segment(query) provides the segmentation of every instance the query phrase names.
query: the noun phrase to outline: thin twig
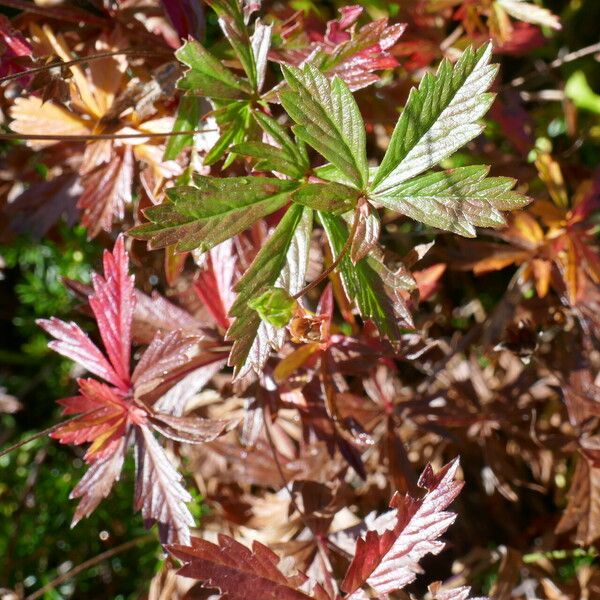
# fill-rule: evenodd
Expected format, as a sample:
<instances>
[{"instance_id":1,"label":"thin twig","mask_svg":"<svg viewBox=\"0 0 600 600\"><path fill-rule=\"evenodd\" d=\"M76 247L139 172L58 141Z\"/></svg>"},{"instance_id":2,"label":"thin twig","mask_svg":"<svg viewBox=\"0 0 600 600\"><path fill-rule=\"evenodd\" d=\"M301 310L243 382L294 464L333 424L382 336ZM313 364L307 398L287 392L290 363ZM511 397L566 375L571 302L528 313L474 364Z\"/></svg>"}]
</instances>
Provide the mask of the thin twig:
<instances>
[{"instance_id":1,"label":"thin twig","mask_svg":"<svg viewBox=\"0 0 600 600\"><path fill-rule=\"evenodd\" d=\"M0 451L0 458L35 440L50 434L57 429L83 416L92 414L99 409L70 418L58 423L33 435L26 439L20 441Z\"/></svg>"},{"instance_id":2,"label":"thin twig","mask_svg":"<svg viewBox=\"0 0 600 600\"><path fill-rule=\"evenodd\" d=\"M152 51L150 50L132 50L123 50L107 52L77 58L69 61L49 63L44 65L8 75L0 78L0 84L9 81L29 76L41 72L58 68L63 68L73 66L82 63L118 56L168 56L172 57L172 53L165 50ZM0 0L1 5L4 0Z\"/></svg>"},{"instance_id":3,"label":"thin twig","mask_svg":"<svg viewBox=\"0 0 600 600\"><path fill-rule=\"evenodd\" d=\"M292 297L296 300L300 298L322 282L332 272L336 269L350 248L354 239L358 225L359 220L358 211L358 207L354 213L354 217L352 226L350 232L346 241L340 252L331 265L324 270L316 279L311 282Z\"/></svg>"},{"instance_id":4,"label":"thin twig","mask_svg":"<svg viewBox=\"0 0 600 600\"><path fill-rule=\"evenodd\" d=\"M554 60L546 66L544 73L548 72L549 70L558 68L563 65L589 55L600 51L600 43L593 44L567 54ZM518 87L526 83L529 79L540 75L542 73L535 71L522 76L517 77L510 81L505 87Z\"/></svg>"},{"instance_id":5,"label":"thin twig","mask_svg":"<svg viewBox=\"0 0 600 600\"><path fill-rule=\"evenodd\" d=\"M186 135L194 135L199 133L214 132L219 130L214 129L204 129L180 131L162 132L134 133L97 134L81 135L69 135L23 134L8 134L0 133L0 140L14 140L33 141L37 140L44 141L83 141L108 140L138 138L158 138L179 136Z\"/></svg>"},{"instance_id":6,"label":"thin twig","mask_svg":"<svg viewBox=\"0 0 600 600\"><path fill-rule=\"evenodd\" d=\"M114 556L122 553L155 537L153 534L147 534L119 545L100 554L78 565L72 569L56 578L25 598L25 600L36 600L44 595L45 593L66 581L73 578L82 572Z\"/></svg>"}]
</instances>

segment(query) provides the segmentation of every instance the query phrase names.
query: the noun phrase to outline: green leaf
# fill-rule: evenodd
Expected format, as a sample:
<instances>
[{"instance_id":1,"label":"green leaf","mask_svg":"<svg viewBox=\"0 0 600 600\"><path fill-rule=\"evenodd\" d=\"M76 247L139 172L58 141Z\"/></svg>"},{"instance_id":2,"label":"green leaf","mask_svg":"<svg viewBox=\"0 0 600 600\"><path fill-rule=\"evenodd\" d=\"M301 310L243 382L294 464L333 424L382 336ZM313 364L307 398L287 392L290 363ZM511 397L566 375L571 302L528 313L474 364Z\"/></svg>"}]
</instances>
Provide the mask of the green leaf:
<instances>
[{"instance_id":1,"label":"green leaf","mask_svg":"<svg viewBox=\"0 0 600 600\"><path fill-rule=\"evenodd\" d=\"M353 209L360 195L359 191L353 188L337 183L304 183L292 194L292 200L297 203L307 206L316 210L334 213L335 214L342 214Z\"/></svg>"},{"instance_id":2,"label":"green leaf","mask_svg":"<svg viewBox=\"0 0 600 600\"><path fill-rule=\"evenodd\" d=\"M129 234L139 239L149 240L149 248L154 249L174 244L177 252L187 251L197 248L203 252L243 231L258 220L274 212L289 202L291 194L297 186L296 182L260 177L215 178L196 176L194 180L196 187L185 186L172 188L167 192L169 200L161 205L145 209L144 214L152 222L132 229Z\"/></svg>"},{"instance_id":3,"label":"green leaf","mask_svg":"<svg viewBox=\"0 0 600 600\"><path fill-rule=\"evenodd\" d=\"M195 130L197 128L201 115L201 98L194 96L183 96L180 101L175 122L173 129L174 132ZM170 137L167 143L164 155L164 160L174 160L184 148L193 144L193 135L180 135Z\"/></svg>"},{"instance_id":4,"label":"green leaf","mask_svg":"<svg viewBox=\"0 0 600 600\"><path fill-rule=\"evenodd\" d=\"M231 147L230 152L258 159L253 168L257 171L268 171L275 172L287 175L295 179L301 178L304 174L298 167L298 164L289 160L282 151L282 149L262 142L242 142Z\"/></svg>"},{"instance_id":5,"label":"green leaf","mask_svg":"<svg viewBox=\"0 0 600 600\"><path fill-rule=\"evenodd\" d=\"M250 94L250 90L246 84L234 75L216 58L197 41L188 41L175 52L176 57L190 68L178 82L178 88L215 99L227 99L232 100L245 98Z\"/></svg>"},{"instance_id":6,"label":"green leaf","mask_svg":"<svg viewBox=\"0 0 600 600\"><path fill-rule=\"evenodd\" d=\"M255 55L255 51L259 54L261 43L260 41L255 41L256 50L254 49L248 33L241 9L239 0L208 0L209 4L217 14L220 27L230 43L240 62L248 78L252 90L258 91L258 78ZM270 30L268 33L270 40Z\"/></svg>"},{"instance_id":7,"label":"green leaf","mask_svg":"<svg viewBox=\"0 0 600 600\"><path fill-rule=\"evenodd\" d=\"M364 124L356 103L346 84L336 76L331 82L317 69L311 65L306 65L303 69L287 66L282 67L289 88L281 92L280 99L287 113L298 125L293 128L297 136L312 147L348 177L355 187L362 189L368 182L368 173Z\"/></svg>"},{"instance_id":8,"label":"green leaf","mask_svg":"<svg viewBox=\"0 0 600 600\"><path fill-rule=\"evenodd\" d=\"M600 95L596 94L590 86L583 71L575 71L568 79L565 86L565 95L574 103L577 108L600 114Z\"/></svg>"},{"instance_id":9,"label":"green leaf","mask_svg":"<svg viewBox=\"0 0 600 600\"><path fill-rule=\"evenodd\" d=\"M261 128L279 147L262 142L244 142L233 147L230 151L243 155L249 156L258 159L255 168L260 171L273 171L284 174L296 179L304 177L309 168L309 161L304 144L300 141L294 143L285 129L273 118L260 112L254 111L253 116L256 122Z\"/></svg>"},{"instance_id":10,"label":"green leaf","mask_svg":"<svg viewBox=\"0 0 600 600\"><path fill-rule=\"evenodd\" d=\"M270 287L281 287L291 295L300 291L304 284L306 272L312 227L312 210L298 205L292 205L285 214L247 271L237 284L235 289L238 295L229 313L235 320L227 333L226 339L235 341L229 359L229 364L236 367L236 377L242 377L252 369L259 371L264 365L272 348L279 348L284 340L285 332L261 320L257 312L250 308L249 302L263 293Z\"/></svg>"},{"instance_id":11,"label":"green leaf","mask_svg":"<svg viewBox=\"0 0 600 600\"><path fill-rule=\"evenodd\" d=\"M407 103L394 130L388 149L372 183L373 195L388 195L395 187L427 170L477 136L484 128L478 121L487 111L493 100L493 94L487 93L497 72L497 65L489 65L492 47L490 43L475 51L471 48L466 49L454 67L446 60L442 61L436 75L426 74L418 88L411 90Z\"/></svg>"},{"instance_id":12,"label":"green leaf","mask_svg":"<svg viewBox=\"0 0 600 600\"><path fill-rule=\"evenodd\" d=\"M469 237L474 237L476 232L474 226L499 228L507 224L500 210L513 210L527 205L530 201L525 195L511 191L516 181L507 177L486 177L489 171L488 167L479 165L428 174L395 186L388 194L379 196L375 199L387 208L428 225Z\"/></svg>"},{"instance_id":13,"label":"green leaf","mask_svg":"<svg viewBox=\"0 0 600 600\"><path fill-rule=\"evenodd\" d=\"M229 103L215 111L214 115L220 129L221 134L219 138L204 158L203 164L207 166L212 165L222 159L225 154L229 150L230 146L243 141L247 134L250 125L251 117L251 109L249 103L236 101ZM223 169L230 165L233 159L230 155L226 160Z\"/></svg>"},{"instance_id":14,"label":"green leaf","mask_svg":"<svg viewBox=\"0 0 600 600\"><path fill-rule=\"evenodd\" d=\"M285 327L292 318L297 301L284 289L279 287L272 287L256 298L252 299L248 302L249 307L256 311L262 320L278 328Z\"/></svg>"},{"instance_id":15,"label":"green leaf","mask_svg":"<svg viewBox=\"0 0 600 600\"><path fill-rule=\"evenodd\" d=\"M372 320L381 334L393 341L399 340L402 332L400 326L407 327L412 327L412 320L398 291L388 286L372 266L372 259L363 259L353 265L347 253L342 259L339 266L343 285L347 296L355 302L362 318ZM341 217L319 212L319 217L327 235L332 252L335 257L339 256L346 242L348 235L347 225Z\"/></svg>"}]
</instances>

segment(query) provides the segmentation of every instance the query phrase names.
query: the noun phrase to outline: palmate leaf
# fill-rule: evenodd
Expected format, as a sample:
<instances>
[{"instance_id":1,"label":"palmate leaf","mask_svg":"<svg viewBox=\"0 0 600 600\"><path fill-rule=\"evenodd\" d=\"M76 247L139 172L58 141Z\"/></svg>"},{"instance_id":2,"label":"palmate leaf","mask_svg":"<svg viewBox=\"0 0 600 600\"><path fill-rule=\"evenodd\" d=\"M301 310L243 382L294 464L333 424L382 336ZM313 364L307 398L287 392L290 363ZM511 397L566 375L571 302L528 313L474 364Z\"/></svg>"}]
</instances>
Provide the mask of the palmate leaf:
<instances>
[{"instance_id":1,"label":"palmate leaf","mask_svg":"<svg viewBox=\"0 0 600 600\"><path fill-rule=\"evenodd\" d=\"M236 367L236 373L240 378L251 369L260 370L268 357L272 347L278 347L283 343L285 330L276 328L260 319L259 314L248 305L249 301L258 297L270 287L281 287L292 295L300 291L304 282L308 259L308 254L312 224L312 211L294 203L287 211L268 240L235 288L238 295L228 314L235 319L225 338L234 342L229 359L229 364Z\"/></svg>"},{"instance_id":2,"label":"palmate leaf","mask_svg":"<svg viewBox=\"0 0 600 600\"><path fill-rule=\"evenodd\" d=\"M289 88L281 92L280 97L282 104L289 115L297 124L293 129L297 136L312 147L348 177L355 187L362 189L368 182L368 169L366 155L366 140L363 120L352 94L345 83L337 77L330 81L315 66L307 65L301 69L287 66L282 67Z\"/></svg>"},{"instance_id":3,"label":"palmate leaf","mask_svg":"<svg viewBox=\"0 0 600 600\"><path fill-rule=\"evenodd\" d=\"M223 179L197 176L193 179L196 187L186 186L173 188L167 192L169 200L161 205L146 209L145 214L152 222L132 229L129 234L139 239L149 240L149 247L153 249L175 244L176 251L187 251L197 248L204 252L246 229L255 222L281 208L290 201L290 195L297 186L296 182L264 177L235 177Z\"/></svg>"},{"instance_id":4,"label":"palmate leaf","mask_svg":"<svg viewBox=\"0 0 600 600\"><path fill-rule=\"evenodd\" d=\"M374 322L381 334L386 336L393 341L398 340L401 334L400 323L408 327L412 325L412 321L403 301L395 289L386 284L374 266L378 269L384 265L374 265L374 259L364 258L353 264L349 255L346 254L340 264L340 270L345 291L348 297L355 302L362 318L370 319ZM340 217L325 213L319 212L319 217L327 235L332 252L335 257L340 255L348 236L348 229L344 220ZM403 280L406 288L410 288L412 282ZM400 279L395 283L401 283Z\"/></svg>"},{"instance_id":5,"label":"palmate leaf","mask_svg":"<svg viewBox=\"0 0 600 600\"><path fill-rule=\"evenodd\" d=\"M419 562L427 553L438 554L444 547L444 543L438 539L455 520L456 514L443 510L458 496L463 484L454 480L459 464L457 459L446 466L436 475L429 464L419 478L419 486L427 490L427 494L421 499L415 499L407 495L403 497L396 493L389 506L396 510L396 522L392 528L381 533L371 528L364 538L358 538L354 558L340 587L354 599L356 590L367 583L378 595L385 595L398 590L412 582L420 571Z\"/></svg>"},{"instance_id":6,"label":"palmate leaf","mask_svg":"<svg viewBox=\"0 0 600 600\"><path fill-rule=\"evenodd\" d=\"M259 542L254 542L250 550L229 536L219 534L218 545L199 538L192 538L191 545L172 545L167 548L172 555L184 562L184 566L179 570L179 575L196 579L205 583L206 587L218 587L223 595L232 600L245 600L251 595L262 600L332 600L321 586L317 584L310 594L302 590L308 581L308 577L302 573L298 572L292 575L284 574L278 566L280 562L279 556Z\"/></svg>"},{"instance_id":7,"label":"palmate leaf","mask_svg":"<svg viewBox=\"0 0 600 600\"><path fill-rule=\"evenodd\" d=\"M384 194L375 197L376 201L391 210L431 226L469 237L475 237L475 226L498 228L507 224L500 210L514 210L525 206L531 201L527 197L511 191L516 181L507 177L486 177L490 168L483 166L470 166L424 175L397 185Z\"/></svg>"},{"instance_id":8,"label":"palmate leaf","mask_svg":"<svg viewBox=\"0 0 600 600\"><path fill-rule=\"evenodd\" d=\"M488 110L493 100L493 94L487 93L497 72L497 65L489 64L493 46L489 44L476 50L468 47L454 67L446 59L442 62L436 74L426 74L418 88L411 91L406 105L395 128L386 153L372 183L373 196L390 195L395 187L432 167L478 135L484 128L478 121Z\"/></svg>"}]
</instances>

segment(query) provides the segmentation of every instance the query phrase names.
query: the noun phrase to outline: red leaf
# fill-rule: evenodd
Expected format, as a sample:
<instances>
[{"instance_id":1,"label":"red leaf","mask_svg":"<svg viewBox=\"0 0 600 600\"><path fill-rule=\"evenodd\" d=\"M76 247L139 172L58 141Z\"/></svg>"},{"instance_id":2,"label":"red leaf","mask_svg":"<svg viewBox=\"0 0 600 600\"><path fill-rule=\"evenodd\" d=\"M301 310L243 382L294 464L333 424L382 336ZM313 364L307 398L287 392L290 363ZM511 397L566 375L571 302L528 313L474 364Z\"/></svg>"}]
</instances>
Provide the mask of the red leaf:
<instances>
[{"instance_id":1,"label":"red leaf","mask_svg":"<svg viewBox=\"0 0 600 600\"><path fill-rule=\"evenodd\" d=\"M128 275L128 258L124 244L124 238L121 234L117 240L112 253L105 251L103 260L104 266L104 277L94 273L93 284L95 295L89 298L89 303L95 315L104 345L111 363L120 380L118 386L125 391L131 388L130 369L131 327L135 302L134 283L134 277Z\"/></svg>"},{"instance_id":2,"label":"red leaf","mask_svg":"<svg viewBox=\"0 0 600 600\"><path fill-rule=\"evenodd\" d=\"M198 40L204 38L205 22L204 12L202 3L191 0L161 0L161 3L168 17L180 38L186 39L190 36Z\"/></svg>"},{"instance_id":3,"label":"red leaf","mask_svg":"<svg viewBox=\"0 0 600 600\"><path fill-rule=\"evenodd\" d=\"M35 322L56 339L48 344L49 348L62 355L75 361L92 373L102 378L106 381L116 386L121 385L121 380L105 357L78 325L73 322L66 323L54 317L50 319L40 319Z\"/></svg>"},{"instance_id":4,"label":"red leaf","mask_svg":"<svg viewBox=\"0 0 600 600\"><path fill-rule=\"evenodd\" d=\"M81 498L74 515L71 526L74 527L81 519L90 515L104 498L108 496L114 483L119 480L127 447L125 438L121 438L115 446L114 451L110 455L100 459L92 464L82 478L71 492L70 499Z\"/></svg>"},{"instance_id":5,"label":"red leaf","mask_svg":"<svg viewBox=\"0 0 600 600\"><path fill-rule=\"evenodd\" d=\"M194 289L218 325L226 330L231 324L227 315L235 299L233 288L236 264L236 258L233 252L233 240L231 239L212 249L208 255L206 265L199 273L194 285Z\"/></svg>"},{"instance_id":6,"label":"red leaf","mask_svg":"<svg viewBox=\"0 0 600 600\"><path fill-rule=\"evenodd\" d=\"M186 564L178 571L180 575L203 581L206 587L217 587L231 600L247 600L251 589L251 596L265 600L308 600L312 597L323 600L330 597L318 585L311 596L299 589L308 579L302 572L291 576L285 575L278 569L279 557L267 547L255 541L250 550L229 536L219 534L219 545L197 538L192 538L192 546L172 545L167 549Z\"/></svg>"},{"instance_id":7,"label":"red leaf","mask_svg":"<svg viewBox=\"0 0 600 600\"><path fill-rule=\"evenodd\" d=\"M312 32L313 42L302 49L271 51L270 58L275 61L296 65L302 64L308 60L315 64L330 76L337 75L343 79L353 91L367 86L379 80L374 71L393 68L399 64L396 59L389 51L407 27L403 24L388 25L388 20L384 18L367 24L352 33L345 31L355 20L360 13L360 7L346 7L340 10L343 16L337 21L330 21L327 26L327 32L325 36Z\"/></svg>"},{"instance_id":8,"label":"red leaf","mask_svg":"<svg viewBox=\"0 0 600 600\"><path fill-rule=\"evenodd\" d=\"M141 357L132 375L132 381L135 385L137 395L142 395L147 391L153 389L164 380L169 373L189 361L200 341L200 337L193 335L186 336L179 329L168 333L157 332L154 338Z\"/></svg>"},{"instance_id":9,"label":"red leaf","mask_svg":"<svg viewBox=\"0 0 600 600\"><path fill-rule=\"evenodd\" d=\"M93 442L85 456L85 461L94 462L113 454L117 448L121 438L123 438L130 423L145 423L145 411L126 401L116 389L94 379L80 379L78 382L81 395L59 401L64 407L63 415L84 413L79 417L66 423L51 434L51 437L58 439L61 443L78 445L89 442Z\"/></svg>"},{"instance_id":10,"label":"red leaf","mask_svg":"<svg viewBox=\"0 0 600 600\"><path fill-rule=\"evenodd\" d=\"M159 526L160 538L163 543L171 543L176 542L186 544L190 541L189 526L194 525L194 520L186 505L191 499L190 495L181 484L182 477L176 470L148 427L142 425L135 428L135 438L136 480L135 485L134 506L135 510L141 510L143 518L148 522L157 522Z\"/></svg>"},{"instance_id":11,"label":"red leaf","mask_svg":"<svg viewBox=\"0 0 600 600\"><path fill-rule=\"evenodd\" d=\"M418 563L427 553L438 554L443 548L445 544L438 539L454 521L456 515L443 510L456 498L462 487L462 483L453 480L459 465L458 459L447 465L436 475L429 464L425 469L419 480L419 486L427 489L428 493L422 499L415 499L407 495L403 497L396 493L389 506L397 510L397 521L393 528L381 534L374 530L369 530L364 538L357 540L355 556L349 567L341 587L343 591L351 594L366 583L379 594L386 594L402 588L414 580L420 569Z\"/></svg>"}]
</instances>

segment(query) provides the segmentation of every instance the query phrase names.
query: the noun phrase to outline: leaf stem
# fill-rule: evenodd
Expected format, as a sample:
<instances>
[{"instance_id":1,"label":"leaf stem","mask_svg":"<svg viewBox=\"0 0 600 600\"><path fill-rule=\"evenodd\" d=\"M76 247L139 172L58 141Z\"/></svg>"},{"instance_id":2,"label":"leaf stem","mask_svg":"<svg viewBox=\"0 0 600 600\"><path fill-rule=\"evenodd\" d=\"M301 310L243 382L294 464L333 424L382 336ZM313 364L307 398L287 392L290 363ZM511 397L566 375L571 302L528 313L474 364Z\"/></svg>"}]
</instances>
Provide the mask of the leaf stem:
<instances>
[{"instance_id":1,"label":"leaf stem","mask_svg":"<svg viewBox=\"0 0 600 600\"><path fill-rule=\"evenodd\" d=\"M172 52L156 50L136 50L130 49L128 50L123 50L106 52L93 55L85 56L68 61L50 63L5 76L0 79L0 84L9 81L56 68L63 68L73 66L78 64L111 57L118 56L172 56ZM0 5L4 4L5 0L0 0Z\"/></svg>"},{"instance_id":2,"label":"leaf stem","mask_svg":"<svg viewBox=\"0 0 600 600\"><path fill-rule=\"evenodd\" d=\"M357 208L354 213L353 223L349 234L343 247L338 255L329 267L328 267L314 280L307 285L297 293L292 296L295 300L299 299L318 285L329 276L329 274L335 270L349 250L351 246L356 233L359 221L358 208Z\"/></svg>"},{"instance_id":3,"label":"leaf stem","mask_svg":"<svg viewBox=\"0 0 600 600\"><path fill-rule=\"evenodd\" d=\"M29 437L14 444L6 448L0 452L0 459L6 455L35 440L50 434L51 433L66 424L72 421L81 417L81 415L78 415L67 420L62 421Z\"/></svg>"}]
</instances>

